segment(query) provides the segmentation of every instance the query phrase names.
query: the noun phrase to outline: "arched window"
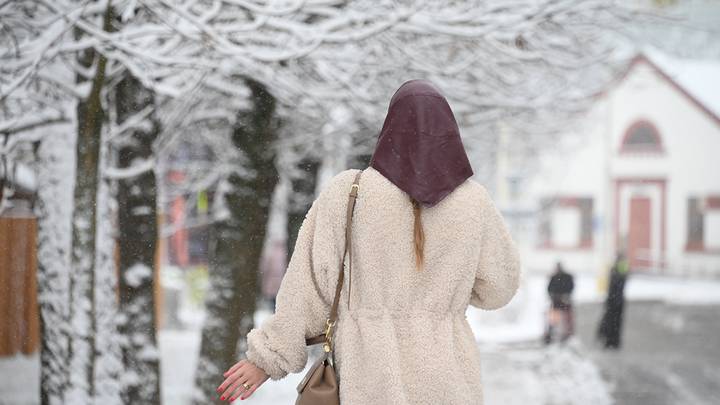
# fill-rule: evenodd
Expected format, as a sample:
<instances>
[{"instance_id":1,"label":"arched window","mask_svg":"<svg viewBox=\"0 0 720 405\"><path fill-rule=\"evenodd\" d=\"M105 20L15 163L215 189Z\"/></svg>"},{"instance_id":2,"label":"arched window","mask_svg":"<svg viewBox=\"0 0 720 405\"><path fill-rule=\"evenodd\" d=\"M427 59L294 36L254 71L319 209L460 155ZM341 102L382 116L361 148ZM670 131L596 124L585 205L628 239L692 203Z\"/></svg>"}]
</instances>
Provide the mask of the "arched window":
<instances>
[{"instance_id":1,"label":"arched window","mask_svg":"<svg viewBox=\"0 0 720 405\"><path fill-rule=\"evenodd\" d=\"M624 136L621 147L621 152L627 152L631 153L636 152L651 152L658 153L663 151L661 139L656 127L648 121L638 121L629 127Z\"/></svg>"}]
</instances>

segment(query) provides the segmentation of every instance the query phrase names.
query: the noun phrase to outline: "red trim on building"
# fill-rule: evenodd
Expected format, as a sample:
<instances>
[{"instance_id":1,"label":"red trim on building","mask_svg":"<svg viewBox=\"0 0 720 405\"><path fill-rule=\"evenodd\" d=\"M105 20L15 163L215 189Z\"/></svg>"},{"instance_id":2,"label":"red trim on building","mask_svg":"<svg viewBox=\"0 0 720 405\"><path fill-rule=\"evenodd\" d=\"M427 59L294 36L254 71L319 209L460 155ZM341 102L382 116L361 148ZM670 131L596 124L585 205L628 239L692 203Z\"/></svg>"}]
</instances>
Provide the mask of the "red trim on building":
<instances>
[{"instance_id":1,"label":"red trim on building","mask_svg":"<svg viewBox=\"0 0 720 405\"><path fill-rule=\"evenodd\" d=\"M615 244L616 251L620 248L622 240L621 239L619 222L620 216L620 194L621 186L627 184L655 184L660 186L661 196L660 219L661 247L659 268L664 268L665 264L667 215L667 180L662 178L626 177L614 179L615 185L614 222ZM627 246L621 246L624 248Z\"/></svg>"},{"instance_id":2,"label":"red trim on building","mask_svg":"<svg viewBox=\"0 0 720 405\"><path fill-rule=\"evenodd\" d=\"M576 207L578 206L578 202L577 197L562 196L558 196L555 201L556 202L556 206L567 207Z\"/></svg>"},{"instance_id":3,"label":"red trim on building","mask_svg":"<svg viewBox=\"0 0 720 405\"><path fill-rule=\"evenodd\" d=\"M720 255L720 248L707 248L702 241L697 242L693 242L687 243L686 242L685 251L689 253L693 253L713 255Z\"/></svg>"},{"instance_id":4,"label":"red trim on building","mask_svg":"<svg viewBox=\"0 0 720 405\"><path fill-rule=\"evenodd\" d=\"M621 154L660 154L664 153L662 138L656 125L645 119L635 120L635 122L627 128L621 140L619 152ZM651 148L640 148L627 144L628 138L637 128L643 126L645 126L650 128L656 141L655 145L647 145Z\"/></svg>"},{"instance_id":5,"label":"red trim on building","mask_svg":"<svg viewBox=\"0 0 720 405\"><path fill-rule=\"evenodd\" d=\"M720 248L710 248L704 245L704 240L700 240L698 241L686 241L685 248L686 252L698 253L716 255L720 254ZM707 211L713 211L720 210L720 196L716 195L708 196L704 200L705 205L704 210Z\"/></svg>"},{"instance_id":6,"label":"red trim on building","mask_svg":"<svg viewBox=\"0 0 720 405\"><path fill-rule=\"evenodd\" d=\"M593 249L594 245L594 229L592 229L588 238L580 240L577 246L555 246L551 238L540 242L537 246L538 249L564 251L585 251ZM580 200L589 198L592 202L594 197L580 196L574 196L562 195L554 197L554 206L561 207L575 207L580 208ZM591 219L595 214L591 212ZM593 203L593 205L593 211L595 208Z\"/></svg>"},{"instance_id":7,"label":"red trim on building","mask_svg":"<svg viewBox=\"0 0 720 405\"><path fill-rule=\"evenodd\" d=\"M720 210L720 196L708 196L706 199L706 207L707 209L716 210Z\"/></svg>"},{"instance_id":8,"label":"red trim on building","mask_svg":"<svg viewBox=\"0 0 720 405\"><path fill-rule=\"evenodd\" d=\"M720 248L710 248L706 247L702 241L698 242L692 242L686 243L685 251L689 253L693 253L713 255L720 255Z\"/></svg>"}]
</instances>

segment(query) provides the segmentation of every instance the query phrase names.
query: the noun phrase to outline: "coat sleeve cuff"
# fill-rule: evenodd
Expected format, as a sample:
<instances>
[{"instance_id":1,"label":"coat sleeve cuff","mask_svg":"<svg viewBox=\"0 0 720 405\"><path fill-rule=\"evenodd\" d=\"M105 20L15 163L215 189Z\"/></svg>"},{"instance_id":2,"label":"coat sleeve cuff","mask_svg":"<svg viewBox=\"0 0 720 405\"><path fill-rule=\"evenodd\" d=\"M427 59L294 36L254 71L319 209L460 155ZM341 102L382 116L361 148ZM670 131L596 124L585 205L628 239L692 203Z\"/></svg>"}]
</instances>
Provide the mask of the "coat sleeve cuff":
<instances>
[{"instance_id":1,"label":"coat sleeve cuff","mask_svg":"<svg viewBox=\"0 0 720 405\"><path fill-rule=\"evenodd\" d=\"M253 329L248 333L247 338L248 349L246 353L247 360L263 370L273 380L279 380L286 376L289 373L277 366L278 361L273 361L276 356L274 352L268 346L266 337L262 331L258 329Z\"/></svg>"}]
</instances>

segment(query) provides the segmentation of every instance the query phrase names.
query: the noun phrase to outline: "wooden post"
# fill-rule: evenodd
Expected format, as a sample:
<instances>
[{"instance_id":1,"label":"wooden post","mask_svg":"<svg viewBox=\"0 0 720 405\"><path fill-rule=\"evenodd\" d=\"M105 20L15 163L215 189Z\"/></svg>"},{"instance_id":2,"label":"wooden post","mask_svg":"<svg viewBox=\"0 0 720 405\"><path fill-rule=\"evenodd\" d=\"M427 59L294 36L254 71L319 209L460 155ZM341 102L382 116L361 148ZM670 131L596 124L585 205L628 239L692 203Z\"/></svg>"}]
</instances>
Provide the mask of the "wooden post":
<instances>
[{"instance_id":1,"label":"wooden post","mask_svg":"<svg viewBox=\"0 0 720 405\"><path fill-rule=\"evenodd\" d=\"M5 213L0 218L0 356L11 356L19 352L29 354L37 350L40 336L36 273L37 269L37 220L31 215Z\"/></svg>"}]
</instances>

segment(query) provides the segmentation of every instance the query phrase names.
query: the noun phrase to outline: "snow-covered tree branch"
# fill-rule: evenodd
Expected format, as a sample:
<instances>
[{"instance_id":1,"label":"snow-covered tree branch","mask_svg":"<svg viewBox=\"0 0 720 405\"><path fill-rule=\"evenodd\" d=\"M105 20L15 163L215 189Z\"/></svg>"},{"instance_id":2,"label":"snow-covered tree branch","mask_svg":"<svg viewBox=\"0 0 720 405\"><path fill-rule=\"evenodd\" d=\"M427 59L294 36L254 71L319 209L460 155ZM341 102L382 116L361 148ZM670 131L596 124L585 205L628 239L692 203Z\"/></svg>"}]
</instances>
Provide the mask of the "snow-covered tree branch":
<instances>
[{"instance_id":1,"label":"snow-covered tree branch","mask_svg":"<svg viewBox=\"0 0 720 405\"><path fill-rule=\"evenodd\" d=\"M445 1L433 0L21 0L0 2L0 132L12 139L0 151L5 156L20 143L41 142L39 159L71 160L67 156L77 156L77 170L61 173L74 179L73 239L40 236L44 244L56 244L72 272L46 262L43 287L50 289L49 279L62 276L61 304L48 299L43 317L75 322L88 330L49 329L48 337L69 341L62 350L45 341L43 362L53 371L52 355L83 367L72 379L45 374L47 404L95 397L96 332L99 325L113 325L94 306L114 305L92 289L113 285L103 270L113 266L102 235L121 235L120 265L123 317L152 302L152 266L155 237L175 231L173 223L160 230L151 225L157 209L174 198L217 187L219 211L210 217L214 228L215 271L254 287L256 276L233 275L236 241L253 240L253 249L241 258L251 265L242 271L251 272L261 248L252 237L264 234L261 218L245 218L238 208L266 216L276 180L270 173L279 168L291 183L308 174L298 167L311 167L321 179L371 152L391 93L406 79L422 77L434 81L447 95L459 121L466 144L488 178L500 124L518 134L517 141L538 149L553 143L555 135L585 109L613 74L616 40L628 20L640 14L621 1L581 0ZM206 384L222 362L235 355L240 335L229 333L214 352L209 341L222 323L207 326L200 382ZM157 375L157 357L137 358L140 346L121 341L125 368ZM209 298L211 310L221 318L226 304L240 311L251 311L255 304L234 296ZM160 396L158 390L141 390L137 379L128 378L123 396L125 402L152 401ZM43 191L41 209L46 218L56 218L49 192ZM315 181L308 181L294 211L301 212ZM183 172L183 178L172 184L157 180L170 171ZM141 336L147 353L156 353L154 333ZM40 184L55 184L60 174L44 170ZM253 320L244 313L222 319L227 322L241 319L246 330ZM41 228L44 233L67 229L49 219ZM125 318L119 324L125 334L140 334ZM128 211L114 212L96 204L111 204L113 200ZM209 391L203 386L197 402L204 402ZM196 157L179 156L186 150L197 151ZM263 195L247 195L248 184ZM47 145L61 145L66 151L51 151ZM152 325L155 319L144 317L141 325ZM146 242L144 247L132 243L133 238Z\"/></svg>"}]
</instances>

